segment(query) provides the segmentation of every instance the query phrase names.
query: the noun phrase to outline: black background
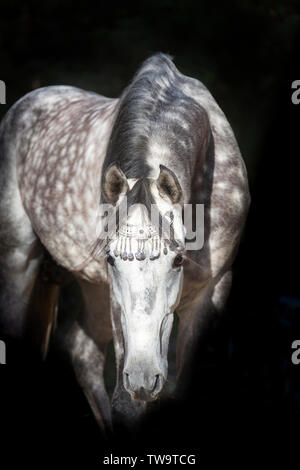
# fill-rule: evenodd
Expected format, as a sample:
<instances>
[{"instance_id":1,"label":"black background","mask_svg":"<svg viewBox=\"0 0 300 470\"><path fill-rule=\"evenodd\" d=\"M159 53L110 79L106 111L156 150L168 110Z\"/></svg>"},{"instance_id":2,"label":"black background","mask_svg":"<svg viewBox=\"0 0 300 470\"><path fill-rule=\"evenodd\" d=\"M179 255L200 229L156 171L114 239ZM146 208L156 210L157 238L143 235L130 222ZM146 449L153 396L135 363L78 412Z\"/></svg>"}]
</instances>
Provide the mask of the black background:
<instances>
[{"instance_id":1,"label":"black background","mask_svg":"<svg viewBox=\"0 0 300 470\"><path fill-rule=\"evenodd\" d=\"M291 83L298 78L300 14L296 1L229 1L222 3L211 1L148 1L77 3L67 1L21 2L2 0L0 8L0 77L7 85L7 104L0 107L1 116L16 100L29 91L40 86L66 84L93 90L108 96L118 96L143 60L156 51L171 53L180 72L200 79L210 90L226 114L234 130L248 169L252 203L244 236L234 267L233 287L223 320L216 331L212 331L197 355L189 395L184 403L174 403L164 406L148 420L138 434L118 433L113 439L103 440L72 373L53 348L45 364L41 364L23 349L23 345L7 344L7 366L0 366L0 466L6 456L7 469L18 463L41 467L50 461L58 465L82 462L86 468L99 467L103 454L140 455L144 453L196 453L198 463L206 468L220 459L223 463L274 463L281 454L286 459L294 448L292 425L299 420L300 402L299 366L291 364L291 342L300 338L298 254L298 173L297 169L300 107L291 103Z\"/></svg>"}]
</instances>

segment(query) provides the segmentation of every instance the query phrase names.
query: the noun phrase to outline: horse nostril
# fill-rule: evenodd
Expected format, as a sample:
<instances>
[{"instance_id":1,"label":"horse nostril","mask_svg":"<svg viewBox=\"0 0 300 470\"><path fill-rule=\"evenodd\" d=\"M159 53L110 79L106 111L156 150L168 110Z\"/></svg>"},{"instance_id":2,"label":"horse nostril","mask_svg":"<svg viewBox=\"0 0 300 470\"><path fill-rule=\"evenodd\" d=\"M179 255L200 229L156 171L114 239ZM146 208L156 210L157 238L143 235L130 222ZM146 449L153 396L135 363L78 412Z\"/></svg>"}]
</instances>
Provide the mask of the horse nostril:
<instances>
[{"instance_id":1,"label":"horse nostril","mask_svg":"<svg viewBox=\"0 0 300 470\"><path fill-rule=\"evenodd\" d=\"M155 377L154 385L152 391L153 392L154 392L158 385L159 379L159 375L158 373Z\"/></svg>"},{"instance_id":2,"label":"horse nostril","mask_svg":"<svg viewBox=\"0 0 300 470\"><path fill-rule=\"evenodd\" d=\"M161 390L163 386L163 376L161 374L157 374L155 377L155 380L153 388L151 392L151 393L153 397L157 395Z\"/></svg>"},{"instance_id":3,"label":"horse nostril","mask_svg":"<svg viewBox=\"0 0 300 470\"><path fill-rule=\"evenodd\" d=\"M127 391L131 388L130 387L129 374L126 372L124 372L123 377L124 375L123 379L124 377L124 386Z\"/></svg>"}]
</instances>

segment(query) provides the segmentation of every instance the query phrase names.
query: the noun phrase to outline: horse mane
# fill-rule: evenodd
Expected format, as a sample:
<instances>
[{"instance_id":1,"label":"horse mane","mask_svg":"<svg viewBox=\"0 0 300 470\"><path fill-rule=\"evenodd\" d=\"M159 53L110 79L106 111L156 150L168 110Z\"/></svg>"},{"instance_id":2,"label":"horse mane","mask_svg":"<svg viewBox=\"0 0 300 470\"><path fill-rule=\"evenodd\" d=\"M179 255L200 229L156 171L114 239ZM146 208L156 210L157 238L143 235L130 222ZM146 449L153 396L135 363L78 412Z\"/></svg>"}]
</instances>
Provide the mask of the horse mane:
<instances>
[{"instance_id":1,"label":"horse mane","mask_svg":"<svg viewBox=\"0 0 300 470\"><path fill-rule=\"evenodd\" d=\"M108 167L114 163L118 164L127 178L142 178L149 175L150 168L146 161L149 141L152 136L163 128L165 120L163 118L164 113L170 110L177 112L184 123L195 122L193 110L197 104L182 92L180 85L181 75L173 63L171 57L165 54L158 53L145 61L135 75L129 85L124 91L120 98L116 117L108 145L107 153L103 166L103 176ZM187 131L185 136L183 129L175 129L175 134L186 142L190 137L191 133ZM169 121L165 134L167 139L170 124ZM176 148L176 143L174 138L172 143ZM175 120L171 125L176 126Z\"/></svg>"}]
</instances>

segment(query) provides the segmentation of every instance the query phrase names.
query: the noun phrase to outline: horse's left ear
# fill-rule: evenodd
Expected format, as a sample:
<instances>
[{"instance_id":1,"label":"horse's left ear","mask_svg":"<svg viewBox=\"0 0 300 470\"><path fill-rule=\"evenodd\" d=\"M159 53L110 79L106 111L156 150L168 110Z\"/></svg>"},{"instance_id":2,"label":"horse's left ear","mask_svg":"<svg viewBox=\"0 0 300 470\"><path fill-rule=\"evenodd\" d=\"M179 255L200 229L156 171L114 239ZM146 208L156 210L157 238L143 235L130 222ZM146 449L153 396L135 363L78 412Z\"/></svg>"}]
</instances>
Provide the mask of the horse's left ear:
<instances>
[{"instance_id":1,"label":"horse's left ear","mask_svg":"<svg viewBox=\"0 0 300 470\"><path fill-rule=\"evenodd\" d=\"M121 194L126 194L129 188L126 176L118 165L112 164L106 171L104 177L104 182L103 189L106 197L109 202L115 205L117 202Z\"/></svg>"},{"instance_id":2,"label":"horse's left ear","mask_svg":"<svg viewBox=\"0 0 300 470\"><path fill-rule=\"evenodd\" d=\"M173 204L179 203L182 199L182 190L179 182L174 172L169 169L163 165L160 165L160 173L158 178L156 182L159 192L163 196L168 196Z\"/></svg>"}]
</instances>

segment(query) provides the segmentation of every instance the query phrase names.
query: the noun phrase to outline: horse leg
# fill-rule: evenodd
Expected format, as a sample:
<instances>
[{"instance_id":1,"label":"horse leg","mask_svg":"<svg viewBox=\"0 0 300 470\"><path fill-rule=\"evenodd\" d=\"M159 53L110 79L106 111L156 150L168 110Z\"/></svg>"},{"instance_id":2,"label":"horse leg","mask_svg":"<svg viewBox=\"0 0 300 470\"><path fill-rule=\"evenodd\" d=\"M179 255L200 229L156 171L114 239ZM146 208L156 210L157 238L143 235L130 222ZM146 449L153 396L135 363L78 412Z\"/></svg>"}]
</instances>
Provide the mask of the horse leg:
<instances>
[{"instance_id":1,"label":"horse leg","mask_svg":"<svg viewBox=\"0 0 300 470\"><path fill-rule=\"evenodd\" d=\"M43 273L44 249L36 238L29 246L25 244L19 246L9 247L6 244L6 251L2 247L0 257L1 262L0 273L0 311L1 333L6 336L17 339L23 338L27 345L31 347L40 354L41 358L45 359L48 349L50 336L56 316L59 291L59 287L56 283L50 282L44 278Z\"/></svg>"},{"instance_id":2,"label":"horse leg","mask_svg":"<svg viewBox=\"0 0 300 470\"><path fill-rule=\"evenodd\" d=\"M184 392L190 376L193 357L200 339L205 333L212 319L215 319L218 314L223 310L231 287L231 271L228 271L223 274L211 280L203 286L199 293L197 298L191 303L185 303L177 309L179 320L179 325L177 343L177 365L178 375L176 389L177 396L179 396Z\"/></svg>"},{"instance_id":3,"label":"horse leg","mask_svg":"<svg viewBox=\"0 0 300 470\"><path fill-rule=\"evenodd\" d=\"M84 308L83 315L75 322L64 340L71 358L77 380L81 386L97 421L104 433L111 428L111 414L109 397L106 391L103 374L107 346L112 337L112 334L109 311L109 291L108 286L104 283L95 285L83 280L79 280L80 285L84 300Z\"/></svg>"},{"instance_id":4,"label":"horse leg","mask_svg":"<svg viewBox=\"0 0 300 470\"><path fill-rule=\"evenodd\" d=\"M123 383L123 373L125 353L124 341L121 322L121 311L118 302L116 302L112 294L111 299L111 314L116 362L116 371L117 373L116 384L112 399L112 420L115 427L121 426L131 429L135 426L138 425L140 420L144 415L146 411L146 402L133 402L129 394L125 389Z\"/></svg>"}]
</instances>

